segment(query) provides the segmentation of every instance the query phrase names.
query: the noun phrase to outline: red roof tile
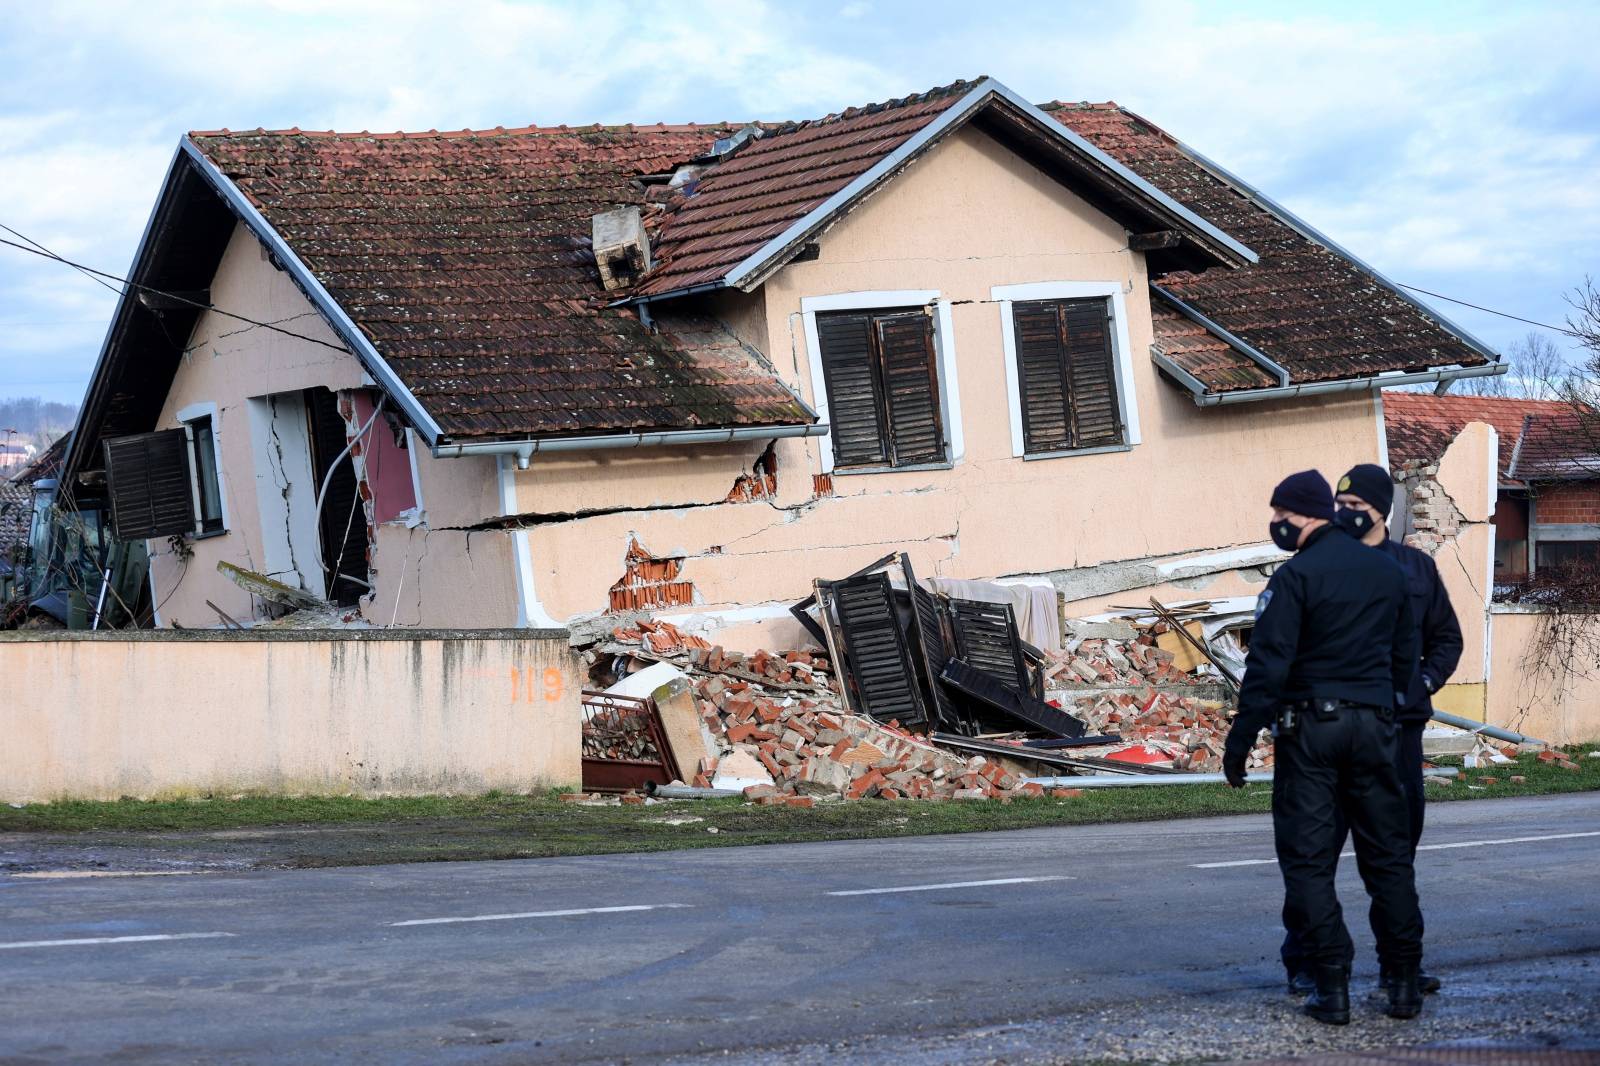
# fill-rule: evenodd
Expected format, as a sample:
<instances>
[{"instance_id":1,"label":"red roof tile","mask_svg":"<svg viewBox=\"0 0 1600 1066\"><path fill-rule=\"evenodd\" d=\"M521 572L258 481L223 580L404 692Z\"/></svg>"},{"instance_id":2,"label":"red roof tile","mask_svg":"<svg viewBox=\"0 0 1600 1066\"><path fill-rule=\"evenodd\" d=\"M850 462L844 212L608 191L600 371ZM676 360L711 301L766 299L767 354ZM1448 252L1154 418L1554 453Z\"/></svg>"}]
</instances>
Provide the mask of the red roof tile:
<instances>
[{"instance_id":1,"label":"red roof tile","mask_svg":"<svg viewBox=\"0 0 1600 1066\"><path fill-rule=\"evenodd\" d=\"M759 356L712 323L688 322L682 334L664 317L662 334L651 334L631 311L609 309L589 247L589 219L597 212L645 199L636 177L665 171L706 150L727 127L681 127L549 129L392 135L268 132L193 134L194 142L246 195L365 334L449 437L498 437L718 426L809 423L814 420Z\"/></svg>"},{"instance_id":2,"label":"red roof tile","mask_svg":"<svg viewBox=\"0 0 1600 1066\"><path fill-rule=\"evenodd\" d=\"M1526 418L1531 415L1558 415L1570 412L1569 405L1559 401L1386 391L1383 395L1385 428L1390 462L1437 461L1462 429L1471 422L1486 423L1497 430L1499 451L1498 468L1501 478L1511 477L1511 462Z\"/></svg>"},{"instance_id":3,"label":"red roof tile","mask_svg":"<svg viewBox=\"0 0 1600 1066\"><path fill-rule=\"evenodd\" d=\"M1160 286L1286 369L1294 383L1364 377L1390 371L1414 371L1453 365L1481 365L1488 360L1364 268L1306 235L1194 157L1184 146L1146 120L1113 104L1043 104L1047 112L1167 194L1256 252L1260 261L1244 267L1169 274L1159 279ZM1180 342L1169 355L1215 392L1277 384L1246 358L1214 366L1217 357L1210 347L1191 354ZM1158 340L1165 348L1174 335L1158 333ZM1157 323L1170 331L1176 325L1169 317Z\"/></svg>"},{"instance_id":4,"label":"red roof tile","mask_svg":"<svg viewBox=\"0 0 1600 1066\"><path fill-rule=\"evenodd\" d=\"M1600 479L1600 415L1593 411L1582 412L1565 403L1557 405L1559 410L1530 412L1524 418L1510 471L1511 477L1527 482L1586 480Z\"/></svg>"},{"instance_id":5,"label":"red roof tile","mask_svg":"<svg viewBox=\"0 0 1600 1066\"><path fill-rule=\"evenodd\" d=\"M960 81L924 93L770 130L712 168L667 218L653 249L659 261L648 278L636 290L636 295L653 296L722 281L730 270L908 141L971 88L973 83Z\"/></svg>"}]
</instances>

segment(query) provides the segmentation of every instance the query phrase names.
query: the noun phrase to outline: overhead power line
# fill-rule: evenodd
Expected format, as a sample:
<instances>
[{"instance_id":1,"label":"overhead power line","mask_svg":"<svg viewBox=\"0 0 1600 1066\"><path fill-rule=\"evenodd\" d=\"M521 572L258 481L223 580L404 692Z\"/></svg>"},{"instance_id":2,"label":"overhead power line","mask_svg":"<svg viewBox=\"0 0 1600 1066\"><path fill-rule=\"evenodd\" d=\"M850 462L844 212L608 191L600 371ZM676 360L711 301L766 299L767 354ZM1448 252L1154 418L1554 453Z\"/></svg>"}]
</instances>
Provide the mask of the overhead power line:
<instances>
[{"instance_id":1,"label":"overhead power line","mask_svg":"<svg viewBox=\"0 0 1600 1066\"><path fill-rule=\"evenodd\" d=\"M27 243L21 244L0 238L0 243L40 257L50 259L77 270L119 295L126 295L108 281L158 295L199 309L212 311L220 315L342 352L347 351L345 347L288 330L269 322L264 322L231 312L216 306L135 282L73 261L53 252L1 222L0 228ZM1397 282L1398 287L1427 296L1500 317L1545 329L1580 340L1582 335L1568 328L1538 321L1445 295L1413 285Z\"/></svg>"},{"instance_id":2,"label":"overhead power line","mask_svg":"<svg viewBox=\"0 0 1600 1066\"><path fill-rule=\"evenodd\" d=\"M26 244L0 238L0 243L37 256L58 262L85 274L120 295L126 295L126 291L105 283L105 279L144 292L148 292L200 310L210 311L222 316L246 323L253 327L266 329L294 338L342 352L349 351L343 346L283 328L273 323L261 321L229 311L212 304L143 284L81 264L49 251L10 227L0 224L0 228L21 238Z\"/></svg>"},{"instance_id":3,"label":"overhead power line","mask_svg":"<svg viewBox=\"0 0 1600 1066\"><path fill-rule=\"evenodd\" d=\"M1418 287L1403 283L1396 283L1401 287L1411 291L1490 314L1546 329L1574 338L1580 338L1581 335L1567 328L1552 325L1447 296Z\"/></svg>"}]
</instances>

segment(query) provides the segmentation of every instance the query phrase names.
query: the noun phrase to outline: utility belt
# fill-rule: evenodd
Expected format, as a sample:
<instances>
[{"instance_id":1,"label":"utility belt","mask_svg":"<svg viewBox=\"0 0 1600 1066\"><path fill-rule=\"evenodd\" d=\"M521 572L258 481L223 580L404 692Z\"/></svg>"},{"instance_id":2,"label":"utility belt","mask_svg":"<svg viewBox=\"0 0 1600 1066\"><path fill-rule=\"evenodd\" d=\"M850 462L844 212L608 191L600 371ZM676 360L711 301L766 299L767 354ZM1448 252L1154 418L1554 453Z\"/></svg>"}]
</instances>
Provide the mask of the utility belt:
<instances>
[{"instance_id":1,"label":"utility belt","mask_svg":"<svg viewBox=\"0 0 1600 1066\"><path fill-rule=\"evenodd\" d=\"M1282 703L1279 707L1273 731L1275 736L1289 736L1295 733L1304 719L1311 718L1321 721L1337 720L1343 713L1371 712L1381 721L1388 722L1394 720L1394 712L1392 708L1328 698L1312 698Z\"/></svg>"}]
</instances>

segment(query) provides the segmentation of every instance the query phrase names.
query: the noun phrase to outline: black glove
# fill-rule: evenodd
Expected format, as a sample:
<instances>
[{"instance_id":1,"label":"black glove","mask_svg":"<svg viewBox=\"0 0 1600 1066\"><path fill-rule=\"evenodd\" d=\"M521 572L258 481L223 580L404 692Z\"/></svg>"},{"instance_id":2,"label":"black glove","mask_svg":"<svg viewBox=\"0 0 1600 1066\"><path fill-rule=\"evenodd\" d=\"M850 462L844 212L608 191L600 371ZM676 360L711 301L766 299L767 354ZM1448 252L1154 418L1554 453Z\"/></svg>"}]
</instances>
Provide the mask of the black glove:
<instances>
[{"instance_id":1,"label":"black glove","mask_svg":"<svg viewBox=\"0 0 1600 1066\"><path fill-rule=\"evenodd\" d=\"M1248 754L1231 751L1226 751L1222 760L1223 773L1229 786L1235 788L1242 788L1246 780L1246 766Z\"/></svg>"}]
</instances>

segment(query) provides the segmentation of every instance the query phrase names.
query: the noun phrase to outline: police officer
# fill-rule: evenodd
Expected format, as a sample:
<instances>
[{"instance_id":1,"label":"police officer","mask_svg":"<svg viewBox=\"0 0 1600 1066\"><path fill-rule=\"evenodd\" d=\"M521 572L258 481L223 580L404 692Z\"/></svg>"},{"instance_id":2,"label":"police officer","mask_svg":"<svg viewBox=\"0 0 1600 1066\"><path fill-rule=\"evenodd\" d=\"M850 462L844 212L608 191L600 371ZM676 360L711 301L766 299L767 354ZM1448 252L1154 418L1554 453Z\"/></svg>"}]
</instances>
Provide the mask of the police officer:
<instances>
[{"instance_id":1,"label":"police officer","mask_svg":"<svg viewBox=\"0 0 1600 1066\"><path fill-rule=\"evenodd\" d=\"M1396 766L1410 813L1410 837L1413 860L1423 828L1424 804L1422 733L1432 714L1431 697L1455 671L1464 645L1458 621L1432 558L1424 552L1390 539L1387 518L1393 503L1394 482L1386 470L1374 464L1360 464L1350 469L1337 484L1336 521L1365 544L1376 548L1395 559L1405 573L1420 645L1418 667L1395 710L1400 729ZM1292 994L1306 994L1315 986L1297 929L1289 928L1281 951ZM1419 975L1419 985L1426 995L1440 989L1440 979L1424 972ZM1387 983L1387 974L1380 975L1380 986Z\"/></svg>"},{"instance_id":2,"label":"police officer","mask_svg":"<svg viewBox=\"0 0 1600 1066\"><path fill-rule=\"evenodd\" d=\"M1413 615L1419 627L1420 650L1417 668L1395 712L1400 728L1396 765L1409 806L1413 858L1423 830L1425 811L1422 734L1433 713L1431 698L1456 670L1464 645L1460 626L1433 559L1427 553L1389 538L1387 519L1393 503L1394 483L1388 472L1376 464L1360 464L1350 469L1338 483L1336 520L1365 544L1377 548L1397 561L1406 575ZM1439 979L1423 972L1419 979L1424 994L1438 991Z\"/></svg>"},{"instance_id":3,"label":"police officer","mask_svg":"<svg viewBox=\"0 0 1600 1066\"><path fill-rule=\"evenodd\" d=\"M1333 886L1346 820L1354 835L1359 870L1372 901L1370 915L1381 967L1389 976L1387 1013L1396 1018L1414 1018L1421 1010L1422 919L1414 884L1409 815L1395 766L1398 727L1394 719L1395 696L1409 685L1417 658L1416 632L1403 572L1391 558L1360 545L1335 519L1333 493L1319 473L1307 471L1288 476L1273 492L1270 533L1275 545L1297 554L1278 568L1260 598L1237 713L1226 743L1223 771L1233 788L1245 784L1247 758L1261 729L1275 720L1274 842L1285 887L1284 925L1300 932L1316 983L1305 1008L1314 1019L1335 1025L1349 1022L1348 978L1353 948Z\"/></svg>"}]
</instances>

